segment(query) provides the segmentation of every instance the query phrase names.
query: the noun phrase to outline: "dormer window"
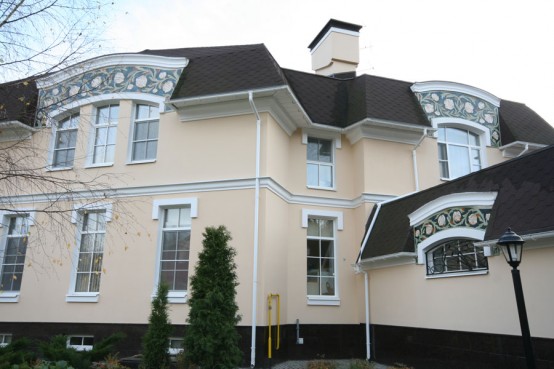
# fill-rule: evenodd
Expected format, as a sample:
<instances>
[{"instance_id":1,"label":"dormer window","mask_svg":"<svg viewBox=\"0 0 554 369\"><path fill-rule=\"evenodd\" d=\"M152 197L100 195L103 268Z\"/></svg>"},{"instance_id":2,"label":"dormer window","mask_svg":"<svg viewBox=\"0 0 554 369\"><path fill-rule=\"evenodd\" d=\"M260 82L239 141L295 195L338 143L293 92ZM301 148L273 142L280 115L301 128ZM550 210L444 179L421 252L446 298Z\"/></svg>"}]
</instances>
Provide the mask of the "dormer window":
<instances>
[{"instance_id":1,"label":"dormer window","mask_svg":"<svg viewBox=\"0 0 554 369\"><path fill-rule=\"evenodd\" d=\"M438 128L438 145L440 173L442 179L450 180L482 169L482 149L480 136L466 129L454 127L442 126Z\"/></svg>"}]
</instances>

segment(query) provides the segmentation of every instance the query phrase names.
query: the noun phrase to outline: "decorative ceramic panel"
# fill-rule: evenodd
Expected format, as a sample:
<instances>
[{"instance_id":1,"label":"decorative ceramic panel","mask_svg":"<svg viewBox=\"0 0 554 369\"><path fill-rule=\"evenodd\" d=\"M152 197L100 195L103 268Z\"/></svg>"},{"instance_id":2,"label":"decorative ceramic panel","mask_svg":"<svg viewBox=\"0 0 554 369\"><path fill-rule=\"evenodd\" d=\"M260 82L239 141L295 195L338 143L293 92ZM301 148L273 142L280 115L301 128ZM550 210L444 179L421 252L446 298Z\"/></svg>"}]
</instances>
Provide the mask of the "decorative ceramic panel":
<instances>
[{"instance_id":1,"label":"decorative ceramic panel","mask_svg":"<svg viewBox=\"0 0 554 369\"><path fill-rule=\"evenodd\" d=\"M113 93L136 92L152 94L160 96L170 97L182 72L182 68L170 69L164 69L142 66L128 66L122 65L91 70L48 88L39 91L39 107L44 114L75 101L93 96Z\"/></svg>"},{"instance_id":2,"label":"decorative ceramic panel","mask_svg":"<svg viewBox=\"0 0 554 369\"><path fill-rule=\"evenodd\" d=\"M460 227L484 230L486 229L490 217L491 209L482 209L474 207L456 207L454 208L448 208L436 213L413 228L414 234L414 241L416 249L418 244L433 235L443 230Z\"/></svg>"},{"instance_id":3,"label":"decorative ceramic panel","mask_svg":"<svg viewBox=\"0 0 554 369\"><path fill-rule=\"evenodd\" d=\"M456 92L444 91L431 91L427 92L416 92L415 94L429 120L440 117L450 117L463 119L480 124L489 129L491 138L491 144L496 147L501 146L500 137L498 113L497 107L482 99L466 94Z\"/></svg>"}]
</instances>

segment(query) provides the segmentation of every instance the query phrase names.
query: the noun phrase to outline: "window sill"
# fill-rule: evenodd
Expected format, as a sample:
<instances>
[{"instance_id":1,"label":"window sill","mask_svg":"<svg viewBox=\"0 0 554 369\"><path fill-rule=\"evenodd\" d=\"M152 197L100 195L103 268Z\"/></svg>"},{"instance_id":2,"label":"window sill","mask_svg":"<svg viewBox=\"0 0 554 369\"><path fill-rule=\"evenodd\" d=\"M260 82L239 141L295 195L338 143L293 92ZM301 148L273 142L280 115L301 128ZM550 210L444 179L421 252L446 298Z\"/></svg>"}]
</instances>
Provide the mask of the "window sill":
<instances>
[{"instance_id":1,"label":"window sill","mask_svg":"<svg viewBox=\"0 0 554 369\"><path fill-rule=\"evenodd\" d=\"M332 296L327 297L325 296L307 296L307 301L308 305L325 306L340 306L340 300L338 297Z\"/></svg>"},{"instance_id":2,"label":"window sill","mask_svg":"<svg viewBox=\"0 0 554 369\"><path fill-rule=\"evenodd\" d=\"M134 161L130 161L125 164L129 165L144 164L152 163L155 163L157 159L152 159L150 160Z\"/></svg>"},{"instance_id":3,"label":"window sill","mask_svg":"<svg viewBox=\"0 0 554 369\"><path fill-rule=\"evenodd\" d=\"M114 165L113 161L108 163L102 163L90 164L85 167L86 169L91 168L108 167L110 167Z\"/></svg>"},{"instance_id":4,"label":"window sill","mask_svg":"<svg viewBox=\"0 0 554 369\"><path fill-rule=\"evenodd\" d=\"M443 278L458 277L471 276L480 275L484 275L488 274L489 270L478 270L480 271L468 272L448 273L443 274L429 275L426 276L426 279L438 279Z\"/></svg>"},{"instance_id":5,"label":"window sill","mask_svg":"<svg viewBox=\"0 0 554 369\"><path fill-rule=\"evenodd\" d=\"M307 185L306 187L309 189L317 190L332 191L336 192L336 188L334 187L325 187L313 186Z\"/></svg>"},{"instance_id":6,"label":"window sill","mask_svg":"<svg viewBox=\"0 0 554 369\"><path fill-rule=\"evenodd\" d=\"M0 292L0 303L17 303L19 300L19 292Z\"/></svg>"},{"instance_id":7,"label":"window sill","mask_svg":"<svg viewBox=\"0 0 554 369\"><path fill-rule=\"evenodd\" d=\"M174 304L183 304L187 303L188 299L188 295L187 291L169 291L168 294L168 302ZM152 295L152 299L153 299L157 296L155 295L156 294Z\"/></svg>"},{"instance_id":8,"label":"window sill","mask_svg":"<svg viewBox=\"0 0 554 369\"><path fill-rule=\"evenodd\" d=\"M72 165L71 167L49 167L48 166L47 171L64 171L71 170L73 169Z\"/></svg>"},{"instance_id":9,"label":"window sill","mask_svg":"<svg viewBox=\"0 0 554 369\"><path fill-rule=\"evenodd\" d=\"M99 299L99 293L78 293L74 294L70 294L66 295L66 302L75 303L97 303Z\"/></svg>"}]
</instances>

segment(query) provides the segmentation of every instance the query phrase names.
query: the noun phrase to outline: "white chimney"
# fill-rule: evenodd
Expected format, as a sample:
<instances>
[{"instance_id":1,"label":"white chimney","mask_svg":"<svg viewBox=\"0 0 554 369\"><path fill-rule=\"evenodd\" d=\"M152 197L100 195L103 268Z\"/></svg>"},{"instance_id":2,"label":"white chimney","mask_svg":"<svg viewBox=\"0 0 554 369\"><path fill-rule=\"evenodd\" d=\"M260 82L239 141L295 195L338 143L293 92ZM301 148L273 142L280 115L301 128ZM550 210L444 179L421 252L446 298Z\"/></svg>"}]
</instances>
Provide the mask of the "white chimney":
<instances>
[{"instance_id":1,"label":"white chimney","mask_svg":"<svg viewBox=\"0 0 554 369\"><path fill-rule=\"evenodd\" d=\"M337 20L331 19L323 28L308 47L312 55L312 69L318 74L329 76L346 73L355 76L355 72L359 61L359 30L363 27L358 25Z\"/></svg>"}]
</instances>

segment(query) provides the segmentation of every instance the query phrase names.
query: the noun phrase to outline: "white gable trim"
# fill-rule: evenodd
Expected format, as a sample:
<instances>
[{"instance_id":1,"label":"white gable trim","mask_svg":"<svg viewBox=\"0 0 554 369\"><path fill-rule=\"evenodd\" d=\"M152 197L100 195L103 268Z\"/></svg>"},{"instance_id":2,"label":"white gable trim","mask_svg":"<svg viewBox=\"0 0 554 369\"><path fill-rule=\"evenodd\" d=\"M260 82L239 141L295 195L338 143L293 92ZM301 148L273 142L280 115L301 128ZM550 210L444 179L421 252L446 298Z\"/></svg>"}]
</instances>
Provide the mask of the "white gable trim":
<instances>
[{"instance_id":1,"label":"white gable trim","mask_svg":"<svg viewBox=\"0 0 554 369\"><path fill-rule=\"evenodd\" d=\"M436 199L424 205L407 216L410 218L410 227L418 224L432 215L447 208L462 206L471 206L492 207L495 201L498 192L467 192L465 193L458 193L446 195Z\"/></svg>"}]
</instances>

